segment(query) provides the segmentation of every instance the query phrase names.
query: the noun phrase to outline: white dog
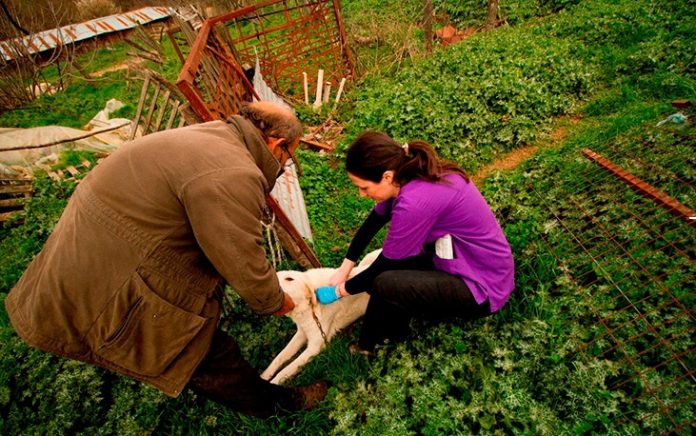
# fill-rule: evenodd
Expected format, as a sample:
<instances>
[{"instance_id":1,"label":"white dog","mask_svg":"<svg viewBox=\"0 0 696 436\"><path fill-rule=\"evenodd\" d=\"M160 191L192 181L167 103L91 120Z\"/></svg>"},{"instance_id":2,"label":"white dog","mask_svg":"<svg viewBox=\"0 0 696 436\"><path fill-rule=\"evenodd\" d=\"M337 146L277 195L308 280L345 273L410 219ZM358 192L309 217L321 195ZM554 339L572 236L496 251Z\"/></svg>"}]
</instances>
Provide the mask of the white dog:
<instances>
[{"instance_id":1,"label":"white dog","mask_svg":"<svg viewBox=\"0 0 696 436\"><path fill-rule=\"evenodd\" d=\"M369 299L369 294L363 293L347 296L327 305L320 304L316 299L315 288L328 285L329 280L336 270L329 268L317 268L302 272L296 271L281 271L277 273L282 288L294 300L295 308L287 314L295 323L298 330L288 344L276 357L261 375L262 379L269 380L275 384L281 384L298 373L300 369L325 348L336 333L364 315ZM375 250L367 255L352 272L352 276L367 268L377 257L381 250ZM293 358L306 344L304 351L279 372L282 366Z\"/></svg>"}]
</instances>

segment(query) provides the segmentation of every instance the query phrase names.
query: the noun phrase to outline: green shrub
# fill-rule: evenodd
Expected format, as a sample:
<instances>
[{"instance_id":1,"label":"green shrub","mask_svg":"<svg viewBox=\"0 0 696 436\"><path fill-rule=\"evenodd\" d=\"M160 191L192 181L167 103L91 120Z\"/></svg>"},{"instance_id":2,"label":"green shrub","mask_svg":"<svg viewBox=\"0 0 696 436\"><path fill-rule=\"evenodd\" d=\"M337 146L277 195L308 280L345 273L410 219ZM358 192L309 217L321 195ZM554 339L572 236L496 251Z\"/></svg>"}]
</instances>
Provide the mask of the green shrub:
<instances>
[{"instance_id":1,"label":"green shrub","mask_svg":"<svg viewBox=\"0 0 696 436\"><path fill-rule=\"evenodd\" d=\"M560 11L565 8L578 3L582 0L499 0L498 18L506 19L509 24L515 25L520 24L534 17L543 16ZM436 12L445 15L449 21L461 28L466 27L480 27L486 22L487 14L488 0L434 0L433 4Z\"/></svg>"},{"instance_id":2,"label":"green shrub","mask_svg":"<svg viewBox=\"0 0 696 436\"><path fill-rule=\"evenodd\" d=\"M591 68L569 55L569 42L541 38L527 38L527 31L523 29L510 29L494 34L483 34L459 44L400 73L396 77L370 80L353 93L354 108L349 124L350 135L369 128L384 131L399 140L423 139L433 144L443 156L461 163L468 170L473 171L480 163L489 161L497 154L533 141L552 117L576 112L577 102L590 91L593 83Z\"/></svg>"},{"instance_id":3,"label":"green shrub","mask_svg":"<svg viewBox=\"0 0 696 436\"><path fill-rule=\"evenodd\" d=\"M187 391L174 400L142 384L89 366L59 358L28 348L12 331L3 307L0 311L0 428L1 434L221 434L502 434L661 434L675 431L674 423L657 411L666 405L677 423L693 423L692 381L672 378L684 370L671 364L641 379L614 386L636 371L610 355L602 355L606 339L587 343L603 332L588 304L591 292L568 273L566 260L581 255L566 233L553 224L550 214L572 210L568 192L582 162L577 150L613 141L625 148L646 147L657 150L685 145L666 141L667 135L635 136L645 123L653 125L671 111L670 99L694 97L694 10L688 2L589 0L577 2L544 2L551 9L566 7L559 13L514 29L502 28L441 51L392 78L368 78L343 105L349 125L342 147L361 129L383 129L400 140L424 138L471 171L500 153L538 138L559 114L580 113L585 117L559 148L541 151L516 170L490 176L481 190L498 217L514 252L516 266L516 289L506 307L493 317L471 323L414 321L412 339L369 360L348 354L346 344L354 338L359 325L341 334L291 382L301 384L327 377L333 384L329 398L319 410L263 421L238 414ZM301 181L315 238L314 249L325 266L339 264L351 237L369 211L372 203L359 197L345 175L340 154L324 157L304 150L299 155L305 171ZM43 174L35 179L36 196L27 204L25 224L0 229L0 303L49 235L77 182L55 182ZM295 332L288 318L259 318L230 292L220 327L238 339L245 357L260 371ZM616 238L633 250L645 242L646 229L624 224L616 227ZM662 350L650 348L650 336L626 344L628 352L643 352L641 362L664 358ZM683 283L684 274L693 274L692 266L676 265L663 278L667 284ZM694 342L686 334L670 341L676 353L687 353ZM606 198L582 198L603 205L598 220L617 217ZM611 278L631 281L635 272L623 270L618 256ZM675 331L690 331L687 316L669 322ZM75 164L87 155L66 155L60 165ZM686 180L694 175L687 164L675 173ZM650 386L664 386L658 399L646 394ZM53 105L75 111L68 103L56 96ZM649 321L674 314L656 309ZM652 287L629 283L635 290L655 293ZM690 192L674 190L679 199L688 203ZM675 290L675 296L691 298L684 286ZM670 258L666 253L654 254L660 265ZM656 182L669 183L661 174L650 175ZM628 321L626 312L617 314L615 322ZM309 112L300 115L308 122L317 119ZM647 263L646 271L656 273L654 264ZM664 239L674 241L678 236L666 234ZM627 334L638 336L635 325Z\"/></svg>"}]
</instances>

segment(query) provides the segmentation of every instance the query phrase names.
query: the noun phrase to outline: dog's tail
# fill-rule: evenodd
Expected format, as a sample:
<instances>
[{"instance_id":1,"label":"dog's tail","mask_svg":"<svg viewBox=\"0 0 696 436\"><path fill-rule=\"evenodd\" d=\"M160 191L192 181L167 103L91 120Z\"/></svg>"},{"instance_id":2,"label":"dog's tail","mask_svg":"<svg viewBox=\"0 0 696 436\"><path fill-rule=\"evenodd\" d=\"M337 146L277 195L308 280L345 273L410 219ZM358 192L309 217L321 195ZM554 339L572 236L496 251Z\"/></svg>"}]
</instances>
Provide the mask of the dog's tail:
<instances>
[{"instance_id":1,"label":"dog's tail","mask_svg":"<svg viewBox=\"0 0 696 436\"><path fill-rule=\"evenodd\" d=\"M350 277L352 277L360 273L369 267L378 257L382 250L381 249L377 249L364 256L362 260L358 264L351 272Z\"/></svg>"}]
</instances>

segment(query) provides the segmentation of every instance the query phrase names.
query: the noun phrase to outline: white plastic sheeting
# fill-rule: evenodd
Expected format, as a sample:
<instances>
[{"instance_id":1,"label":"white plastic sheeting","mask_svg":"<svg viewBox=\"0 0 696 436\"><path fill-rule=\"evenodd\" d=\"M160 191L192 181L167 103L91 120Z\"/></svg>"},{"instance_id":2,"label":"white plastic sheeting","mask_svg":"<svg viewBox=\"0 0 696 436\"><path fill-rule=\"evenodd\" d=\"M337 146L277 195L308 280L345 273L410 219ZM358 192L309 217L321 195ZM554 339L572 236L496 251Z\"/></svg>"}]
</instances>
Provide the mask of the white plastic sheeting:
<instances>
[{"instance_id":1,"label":"white plastic sheeting","mask_svg":"<svg viewBox=\"0 0 696 436\"><path fill-rule=\"evenodd\" d=\"M60 126L48 126L29 128L0 128L0 174L14 175L31 173L35 168L53 164L57 161L59 153L65 150L83 150L99 152L111 152L130 137L131 121L123 118L109 118L109 115L123 105L119 100L112 99L106 103L105 108L96 114L84 130ZM43 147L47 144L55 144Z\"/></svg>"},{"instance_id":2,"label":"white plastic sheeting","mask_svg":"<svg viewBox=\"0 0 696 436\"><path fill-rule=\"evenodd\" d=\"M276 199L283 210L303 238L313 242L310 224L303 196L298 179L296 169L294 163L288 159L284 174L277 181L271 195ZM257 57L253 82L254 89L259 96L260 100L273 102L281 105L294 112L294 109L277 96L264 80L260 68L259 62Z\"/></svg>"}]
</instances>

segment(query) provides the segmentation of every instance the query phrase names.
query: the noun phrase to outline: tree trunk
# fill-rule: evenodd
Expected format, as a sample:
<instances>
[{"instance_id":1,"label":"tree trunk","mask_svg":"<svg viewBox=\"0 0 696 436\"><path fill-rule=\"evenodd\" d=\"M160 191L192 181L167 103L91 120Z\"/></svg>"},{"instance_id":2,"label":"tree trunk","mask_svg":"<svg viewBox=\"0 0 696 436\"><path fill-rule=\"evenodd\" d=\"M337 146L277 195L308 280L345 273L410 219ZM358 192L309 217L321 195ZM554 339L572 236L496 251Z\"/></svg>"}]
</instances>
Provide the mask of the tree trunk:
<instances>
[{"instance_id":1,"label":"tree trunk","mask_svg":"<svg viewBox=\"0 0 696 436\"><path fill-rule=\"evenodd\" d=\"M487 16L486 23L484 27L487 30L494 28L496 24L497 20L497 15L499 0L488 0L488 11Z\"/></svg>"},{"instance_id":2,"label":"tree trunk","mask_svg":"<svg viewBox=\"0 0 696 436\"><path fill-rule=\"evenodd\" d=\"M425 42L425 50L426 54L432 53L433 43L433 36L432 25L433 11L432 0L424 0L423 15L423 26Z\"/></svg>"}]
</instances>

